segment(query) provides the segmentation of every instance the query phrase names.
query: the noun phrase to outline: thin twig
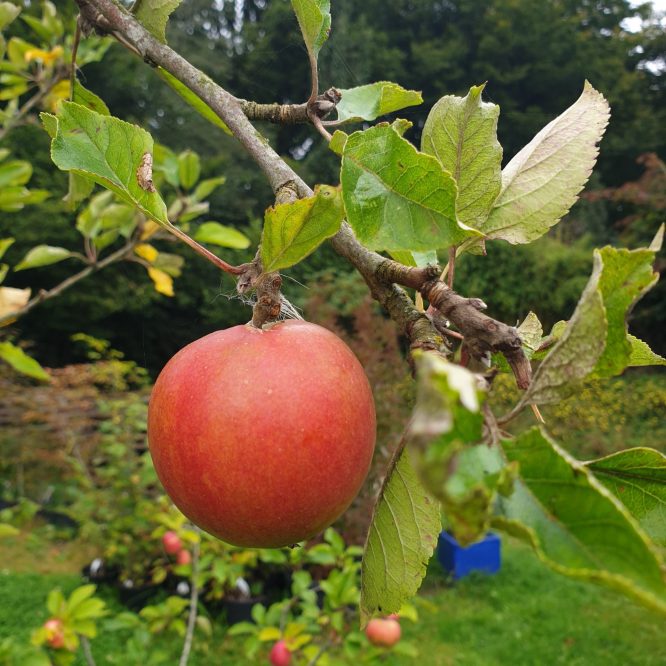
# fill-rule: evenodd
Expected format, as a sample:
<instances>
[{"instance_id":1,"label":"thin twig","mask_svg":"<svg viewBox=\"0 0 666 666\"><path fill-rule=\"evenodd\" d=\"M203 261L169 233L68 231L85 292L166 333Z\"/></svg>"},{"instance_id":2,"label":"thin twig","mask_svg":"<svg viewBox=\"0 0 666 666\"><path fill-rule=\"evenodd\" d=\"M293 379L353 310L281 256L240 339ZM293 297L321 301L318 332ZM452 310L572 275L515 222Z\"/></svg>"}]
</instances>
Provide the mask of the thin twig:
<instances>
[{"instance_id":1,"label":"thin twig","mask_svg":"<svg viewBox=\"0 0 666 666\"><path fill-rule=\"evenodd\" d=\"M331 142L332 136L323 126L321 118L320 118L315 113L311 114L312 124L327 142Z\"/></svg>"},{"instance_id":2,"label":"thin twig","mask_svg":"<svg viewBox=\"0 0 666 666\"><path fill-rule=\"evenodd\" d=\"M456 245L449 246L448 274L447 277L447 283L449 288L453 290L454 277L455 271L456 249Z\"/></svg>"},{"instance_id":3,"label":"thin twig","mask_svg":"<svg viewBox=\"0 0 666 666\"><path fill-rule=\"evenodd\" d=\"M82 648L83 653L87 666L96 666L94 658L92 654L90 643L87 637L79 634L80 641Z\"/></svg>"},{"instance_id":4,"label":"thin twig","mask_svg":"<svg viewBox=\"0 0 666 666\"><path fill-rule=\"evenodd\" d=\"M538 422L545 424L545 420L542 415L537 405L535 404L531 404L532 412L533 410L534 415Z\"/></svg>"},{"instance_id":5,"label":"thin twig","mask_svg":"<svg viewBox=\"0 0 666 666\"><path fill-rule=\"evenodd\" d=\"M111 264L124 259L126 255L131 252L136 244L136 240L132 240L115 252L109 255L102 260L94 264L89 265L78 273L71 276L49 290L42 290L19 310L12 312L0 317L0 327L26 314L39 304L58 295L91 274L100 270Z\"/></svg>"},{"instance_id":6,"label":"thin twig","mask_svg":"<svg viewBox=\"0 0 666 666\"><path fill-rule=\"evenodd\" d=\"M319 660L330 646L332 641L327 640L320 646L319 650L316 652L306 666L315 666Z\"/></svg>"},{"instance_id":7,"label":"thin twig","mask_svg":"<svg viewBox=\"0 0 666 666\"><path fill-rule=\"evenodd\" d=\"M217 256L201 245L176 226L170 224L165 227L167 231L178 238L189 246L196 252L225 272L234 275L241 275L242 269L237 266L233 266Z\"/></svg>"},{"instance_id":8,"label":"thin twig","mask_svg":"<svg viewBox=\"0 0 666 666\"><path fill-rule=\"evenodd\" d=\"M200 553L201 533L199 528L195 526L195 530L199 538L193 547L192 564L190 605L187 629L182 652L180 657L179 666L187 666L192 645L197 616L199 588L198 590L197 579Z\"/></svg>"},{"instance_id":9,"label":"thin twig","mask_svg":"<svg viewBox=\"0 0 666 666\"><path fill-rule=\"evenodd\" d=\"M72 48L70 71L70 93L69 97L70 101L73 101L74 91L76 79L76 61L81 35L81 30L80 17L77 17L75 33Z\"/></svg>"}]
</instances>

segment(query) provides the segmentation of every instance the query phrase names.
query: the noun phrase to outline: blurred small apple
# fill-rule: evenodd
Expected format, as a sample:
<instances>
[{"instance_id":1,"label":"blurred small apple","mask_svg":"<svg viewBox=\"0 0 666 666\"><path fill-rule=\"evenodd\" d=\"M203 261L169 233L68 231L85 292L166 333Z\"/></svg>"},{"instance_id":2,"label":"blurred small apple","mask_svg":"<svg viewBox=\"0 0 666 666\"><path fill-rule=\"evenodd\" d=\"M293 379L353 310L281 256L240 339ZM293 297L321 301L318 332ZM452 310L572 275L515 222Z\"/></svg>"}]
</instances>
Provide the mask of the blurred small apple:
<instances>
[{"instance_id":1,"label":"blurred small apple","mask_svg":"<svg viewBox=\"0 0 666 666\"><path fill-rule=\"evenodd\" d=\"M270 663L274 666L289 666L291 662L291 653L284 640L280 640L274 644L270 652Z\"/></svg>"},{"instance_id":2,"label":"blurred small apple","mask_svg":"<svg viewBox=\"0 0 666 666\"><path fill-rule=\"evenodd\" d=\"M63 624L61 620L57 618L51 618L43 625L46 632L46 642L48 646L54 649L60 649L64 647L64 633Z\"/></svg>"},{"instance_id":3,"label":"blurred small apple","mask_svg":"<svg viewBox=\"0 0 666 666\"><path fill-rule=\"evenodd\" d=\"M176 562L179 565L187 565L191 563L191 555L189 551L184 549L182 549L177 553Z\"/></svg>"},{"instance_id":4,"label":"blurred small apple","mask_svg":"<svg viewBox=\"0 0 666 666\"><path fill-rule=\"evenodd\" d=\"M171 555L175 555L179 553L182 549L182 543L180 538L175 532L171 531L167 531L162 538L162 542L165 550L167 554Z\"/></svg>"},{"instance_id":5,"label":"blurred small apple","mask_svg":"<svg viewBox=\"0 0 666 666\"><path fill-rule=\"evenodd\" d=\"M371 620L368 624L365 631L367 637L372 644L376 646L387 647L391 647L397 643L401 637L401 628L399 622L395 619L383 619L377 618Z\"/></svg>"}]
</instances>

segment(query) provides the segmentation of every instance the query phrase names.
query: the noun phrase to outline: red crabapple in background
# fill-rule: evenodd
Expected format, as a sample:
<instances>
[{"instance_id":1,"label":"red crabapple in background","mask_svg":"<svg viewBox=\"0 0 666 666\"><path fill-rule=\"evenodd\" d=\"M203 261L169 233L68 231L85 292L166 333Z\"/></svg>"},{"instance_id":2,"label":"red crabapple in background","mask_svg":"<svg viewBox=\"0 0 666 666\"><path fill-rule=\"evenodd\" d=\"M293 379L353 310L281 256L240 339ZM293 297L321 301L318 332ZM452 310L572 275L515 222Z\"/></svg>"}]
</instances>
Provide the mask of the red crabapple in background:
<instances>
[{"instance_id":1,"label":"red crabapple in background","mask_svg":"<svg viewBox=\"0 0 666 666\"><path fill-rule=\"evenodd\" d=\"M310 538L325 529L345 511L359 491L369 469L375 442L375 411L371 390L361 365L348 347L330 331L305 321L289 320L263 330L241 325L207 335L185 347L168 362L155 383L149 404L148 431L150 450L158 476L174 503L192 522L226 542L245 547L283 547Z\"/></svg>"},{"instance_id":2,"label":"red crabapple in background","mask_svg":"<svg viewBox=\"0 0 666 666\"><path fill-rule=\"evenodd\" d=\"M178 552L176 559L176 563L179 565L187 565L191 563L191 555L189 551L183 549Z\"/></svg>"},{"instance_id":3,"label":"red crabapple in background","mask_svg":"<svg viewBox=\"0 0 666 666\"><path fill-rule=\"evenodd\" d=\"M176 555L181 551L182 547L182 543L180 538L174 531L168 531L163 535L162 540L163 546L167 554L172 555Z\"/></svg>"},{"instance_id":4,"label":"red crabapple in background","mask_svg":"<svg viewBox=\"0 0 666 666\"><path fill-rule=\"evenodd\" d=\"M291 662L291 653L287 647L284 640L278 640L273 646L270 652L270 663L274 666L289 666Z\"/></svg>"},{"instance_id":5,"label":"red crabapple in background","mask_svg":"<svg viewBox=\"0 0 666 666\"><path fill-rule=\"evenodd\" d=\"M372 644L376 646L391 647L397 643L401 637L401 628L399 622L394 619L384 619L376 618L369 621L365 631L367 637Z\"/></svg>"},{"instance_id":6,"label":"red crabapple in background","mask_svg":"<svg viewBox=\"0 0 666 666\"><path fill-rule=\"evenodd\" d=\"M57 618L51 618L45 622L43 626L46 631L46 642L48 646L54 649L60 649L64 647L64 633L63 624L61 620Z\"/></svg>"}]
</instances>

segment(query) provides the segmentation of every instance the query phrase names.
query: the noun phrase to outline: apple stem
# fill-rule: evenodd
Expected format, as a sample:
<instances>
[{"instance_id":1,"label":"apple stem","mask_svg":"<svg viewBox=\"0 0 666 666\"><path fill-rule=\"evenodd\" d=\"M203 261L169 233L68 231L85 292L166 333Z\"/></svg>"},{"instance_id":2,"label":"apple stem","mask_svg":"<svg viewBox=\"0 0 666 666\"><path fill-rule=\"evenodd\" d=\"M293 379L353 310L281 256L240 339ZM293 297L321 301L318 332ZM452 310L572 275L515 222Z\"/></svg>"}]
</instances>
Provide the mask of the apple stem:
<instances>
[{"instance_id":1,"label":"apple stem","mask_svg":"<svg viewBox=\"0 0 666 666\"><path fill-rule=\"evenodd\" d=\"M233 266L217 256L201 245L187 234L176 226L170 224L166 226L167 231L189 246L202 256L222 270L232 275L240 275L242 271L242 267Z\"/></svg>"}]
</instances>

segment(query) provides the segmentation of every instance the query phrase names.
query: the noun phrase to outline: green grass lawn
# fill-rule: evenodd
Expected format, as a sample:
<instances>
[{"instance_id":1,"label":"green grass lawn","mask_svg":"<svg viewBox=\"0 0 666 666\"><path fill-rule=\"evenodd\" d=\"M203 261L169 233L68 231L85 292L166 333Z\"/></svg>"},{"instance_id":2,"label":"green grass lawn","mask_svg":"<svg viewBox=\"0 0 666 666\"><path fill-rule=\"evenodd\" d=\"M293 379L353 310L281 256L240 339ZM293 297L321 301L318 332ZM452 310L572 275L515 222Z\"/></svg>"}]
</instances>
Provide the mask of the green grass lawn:
<instances>
[{"instance_id":1,"label":"green grass lawn","mask_svg":"<svg viewBox=\"0 0 666 666\"><path fill-rule=\"evenodd\" d=\"M666 664L666 644L663 619L610 591L561 577L542 566L526 547L505 539L503 568L497 576L473 576L453 586L448 585L438 565L433 562L418 602L420 617L418 624L403 620L403 635L419 647L419 659L390 656L386 663L392 665L417 663L421 666L460 665L490 666L560 664L594 666L646 666ZM35 574L4 570L0 572L0 638L11 635L29 640L30 631L46 619L45 598L51 587L58 586L68 592L82 582L76 574ZM206 653L196 652L190 662L193 666L241 665L251 663L269 663L262 658L249 663L240 653L232 639L225 639L223 629L216 625ZM121 634L100 635L91 643L98 666L105 663L104 655L112 653L122 654L123 642ZM121 609L114 592L102 593L113 608ZM173 641L172 646L174 665L180 650L180 642Z\"/></svg>"}]
</instances>

